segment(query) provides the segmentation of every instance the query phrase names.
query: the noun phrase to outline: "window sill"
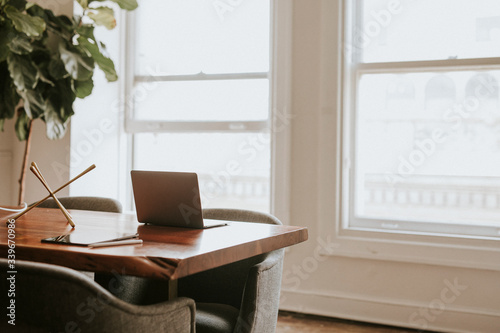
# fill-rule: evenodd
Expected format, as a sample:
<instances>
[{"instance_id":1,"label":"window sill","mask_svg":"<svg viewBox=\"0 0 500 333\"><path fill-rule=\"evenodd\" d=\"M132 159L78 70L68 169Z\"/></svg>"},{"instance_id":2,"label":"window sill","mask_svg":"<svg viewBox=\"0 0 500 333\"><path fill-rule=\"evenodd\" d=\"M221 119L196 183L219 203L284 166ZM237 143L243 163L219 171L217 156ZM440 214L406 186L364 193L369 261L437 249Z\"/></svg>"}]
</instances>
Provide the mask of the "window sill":
<instances>
[{"instance_id":1,"label":"window sill","mask_svg":"<svg viewBox=\"0 0 500 333\"><path fill-rule=\"evenodd\" d=\"M478 238L426 234L385 232L354 228L338 230L327 240L333 244L327 250L323 250L320 255L325 256L359 258L375 260L416 263L445 266L500 271L500 239L484 237Z\"/></svg>"}]
</instances>

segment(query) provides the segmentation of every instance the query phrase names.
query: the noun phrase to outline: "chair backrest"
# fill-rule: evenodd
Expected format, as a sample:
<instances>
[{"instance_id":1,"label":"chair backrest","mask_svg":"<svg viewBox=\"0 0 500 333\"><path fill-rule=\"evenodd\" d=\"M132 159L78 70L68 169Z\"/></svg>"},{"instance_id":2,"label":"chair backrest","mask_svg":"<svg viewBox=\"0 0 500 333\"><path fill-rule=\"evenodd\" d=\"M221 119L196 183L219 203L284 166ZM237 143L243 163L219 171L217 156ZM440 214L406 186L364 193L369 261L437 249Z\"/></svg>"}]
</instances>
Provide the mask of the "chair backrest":
<instances>
[{"instance_id":1,"label":"chair backrest","mask_svg":"<svg viewBox=\"0 0 500 333\"><path fill-rule=\"evenodd\" d=\"M15 304L15 310L11 311L15 315L3 320L0 329L4 332L11 330L26 332L128 332L194 332L194 324L195 310L194 301L186 298L182 298L149 306L136 306L122 301L112 295L93 281L77 271L60 266L16 260L15 265L16 273L10 274L7 260L0 259L0 271L2 289L4 297L8 296L7 304ZM10 289L16 293L11 295L6 292ZM16 325L9 327L11 318Z\"/></svg>"},{"instance_id":2,"label":"chair backrest","mask_svg":"<svg viewBox=\"0 0 500 333\"><path fill-rule=\"evenodd\" d=\"M266 253L210 270L199 273L179 280L179 293L188 297L194 298L196 302L219 303L230 305L238 309L241 307L243 293L249 270L253 266L265 260L268 254ZM213 219L259 223L282 225L282 223L275 217L269 214L261 212L247 210L235 209L210 208L203 210L203 218Z\"/></svg>"},{"instance_id":3,"label":"chair backrest","mask_svg":"<svg viewBox=\"0 0 500 333\"><path fill-rule=\"evenodd\" d=\"M216 303L229 305L239 310L238 324L234 332L274 332L277 320L282 271L283 256L284 250L276 250L207 271L196 274L179 280L178 286L180 295L192 298L198 303ZM234 209L203 209L203 218L282 225L282 223L275 217L269 214L255 211Z\"/></svg>"},{"instance_id":4,"label":"chair backrest","mask_svg":"<svg viewBox=\"0 0 500 333\"><path fill-rule=\"evenodd\" d=\"M216 219L234 221L261 223L269 224L282 225L281 221L273 215L262 212L248 210L238 209L214 208L207 208L203 210L203 217L209 219Z\"/></svg>"},{"instance_id":5,"label":"chair backrest","mask_svg":"<svg viewBox=\"0 0 500 333\"><path fill-rule=\"evenodd\" d=\"M58 197L58 199L61 203L66 209L72 209L83 210L98 211L122 213L122 206L120 202L114 199L102 197L78 196L72 197ZM57 203L51 197L38 206L44 208L58 208Z\"/></svg>"}]
</instances>

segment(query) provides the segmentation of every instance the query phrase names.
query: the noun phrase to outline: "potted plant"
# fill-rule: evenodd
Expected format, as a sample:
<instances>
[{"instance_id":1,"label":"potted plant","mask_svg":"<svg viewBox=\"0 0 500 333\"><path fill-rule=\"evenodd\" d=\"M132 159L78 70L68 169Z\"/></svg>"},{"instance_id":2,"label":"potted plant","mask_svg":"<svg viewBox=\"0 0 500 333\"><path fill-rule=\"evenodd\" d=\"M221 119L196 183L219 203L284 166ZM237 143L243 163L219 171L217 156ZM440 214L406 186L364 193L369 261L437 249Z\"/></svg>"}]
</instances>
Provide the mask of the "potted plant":
<instances>
[{"instance_id":1,"label":"potted plant","mask_svg":"<svg viewBox=\"0 0 500 333\"><path fill-rule=\"evenodd\" d=\"M52 11L24 0L0 0L0 129L2 130L6 119L15 118L15 131L18 139L26 142L21 174L19 181L19 205L24 201L24 186L33 120L39 119L46 124L46 134L49 139L57 139L64 136L69 120L74 113L73 104L76 98L84 98L92 93L93 85L93 75L96 65L102 70L109 82L117 80L117 76L113 61L106 54L106 46L95 38L94 32L95 26L103 26L112 30L116 24L113 8L103 5L103 0L76 0L82 9L82 15L71 17L64 15L55 15ZM134 10L137 6L136 0L109 0L125 10Z\"/></svg>"}]
</instances>

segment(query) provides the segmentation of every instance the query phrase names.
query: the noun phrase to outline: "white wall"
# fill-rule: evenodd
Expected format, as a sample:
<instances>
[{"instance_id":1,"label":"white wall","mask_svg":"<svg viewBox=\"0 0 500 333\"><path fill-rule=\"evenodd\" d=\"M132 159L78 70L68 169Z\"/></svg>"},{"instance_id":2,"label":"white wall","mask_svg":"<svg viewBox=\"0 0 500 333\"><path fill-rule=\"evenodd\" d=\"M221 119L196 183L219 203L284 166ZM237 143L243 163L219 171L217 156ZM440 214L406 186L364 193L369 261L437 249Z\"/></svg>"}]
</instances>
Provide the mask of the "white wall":
<instances>
[{"instance_id":1,"label":"white wall","mask_svg":"<svg viewBox=\"0 0 500 333\"><path fill-rule=\"evenodd\" d=\"M40 120L36 120L33 124L34 126L32 135L31 148L29 156L28 163L33 161L37 163L49 185L54 190L69 180L68 164L70 141L70 129L62 139L58 140L49 140L45 134L45 124ZM19 142L16 137L13 141L12 149L13 153L13 164L11 180L14 198L13 203L17 203L18 189L18 183L25 146L25 141ZM38 200L44 197L48 194L46 190L37 178L28 169L26 175L25 196L25 200L28 204ZM58 193L59 196L67 196L70 190L66 188Z\"/></svg>"},{"instance_id":2,"label":"white wall","mask_svg":"<svg viewBox=\"0 0 500 333\"><path fill-rule=\"evenodd\" d=\"M70 141L70 130L63 139L54 141L48 140L45 134L45 125L40 119L34 122L31 150L28 162L34 161L38 164L48 183L53 189L57 188L69 179L68 165ZM5 123L4 132L0 132L0 192L0 205L13 205L17 204L18 193L18 180L20 176L23 155L25 146L23 142L19 142L13 130L14 126L14 121L12 120ZM47 191L28 169L26 177L25 200L28 204L48 195ZM57 14L64 14L71 16L73 12L73 2L66 0L39 0L34 1L52 10ZM69 188L59 192L61 196L68 195Z\"/></svg>"},{"instance_id":3,"label":"white wall","mask_svg":"<svg viewBox=\"0 0 500 333\"><path fill-rule=\"evenodd\" d=\"M34 123L31 146L28 163L33 161L37 163L51 188L55 189L67 181L69 175L66 161L69 156L70 136L68 133L63 139L51 141L45 136L45 124L40 120L36 120ZM5 123L4 132L0 132L0 205L16 205L18 201L19 187L18 181L20 177L22 161L25 148L25 141L19 142L14 131L14 121L11 120ZM31 203L47 195L47 192L43 186L28 169L26 174L25 193L25 202ZM61 196L68 195L70 190L66 189L59 192ZM59 167L61 165L63 169Z\"/></svg>"},{"instance_id":4,"label":"white wall","mask_svg":"<svg viewBox=\"0 0 500 333\"><path fill-rule=\"evenodd\" d=\"M425 328L447 332L500 332L500 271L383 260L351 257L347 254L324 256L324 252L330 252L340 245L332 241L328 231L334 229L337 215L335 211L338 164L337 157L340 152L336 140L338 103L338 55L336 50L338 42L338 1L326 0L307 1L295 0L293 17L292 118L291 210L290 214L291 224L309 227L309 241L289 248L286 256L282 288L281 309L418 328Z\"/></svg>"},{"instance_id":5,"label":"white wall","mask_svg":"<svg viewBox=\"0 0 500 333\"><path fill-rule=\"evenodd\" d=\"M12 200L12 169L13 153L12 149L13 141L15 135L13 132L14 125L13 121L7 121L4 125L4 132L0 132L0 205L10 205L14 203Z\"/></svg>"}]
</instances>

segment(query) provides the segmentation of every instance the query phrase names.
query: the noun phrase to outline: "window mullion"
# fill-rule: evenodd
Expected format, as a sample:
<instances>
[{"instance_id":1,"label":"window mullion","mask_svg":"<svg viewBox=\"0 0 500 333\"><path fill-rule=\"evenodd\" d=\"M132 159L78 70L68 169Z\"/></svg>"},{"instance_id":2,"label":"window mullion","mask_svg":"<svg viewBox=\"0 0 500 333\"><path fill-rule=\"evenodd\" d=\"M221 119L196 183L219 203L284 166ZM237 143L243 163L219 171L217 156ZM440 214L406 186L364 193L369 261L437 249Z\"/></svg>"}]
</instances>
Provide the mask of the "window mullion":
<instances>
[{"instance_id":1,"label":"window mullion","mask_svg":"<svg viewBox=\"0 0 500 333\"><path fill-rule=\"evenodd\" d=\"M230 80L253 79L264 79L268 78L269 74L268 72L239 73L208 74L201 72L200 73L189 75L136 75L134 78L135 82L150 82L173 81L196 81L211 80L209 81L218 80Z\"/></svg>"},{"instance_id":2,"label":"window mullion","mask_svg":"<svg viewBox=\"0 0 500 333\"><path fill-rule=\"evenodd\" d=\"M129 120L126 125L126 130L128 133L163 132L169 133L206 132L229 132L233 133L252 132L257 132L269 130L269 120L257 121L155 121L133 120Z\"/></svg>"},{"instance_id":3,"label":"window mullion","mask_svg":"<svg viewBox=\"0 0 500 333\"><path fill-rule=\"evenodd\" d=\"M431 71L442 71L465 70L475 70L500 69L500 58L476 58L474 59L455 59L443 60L421 61L397 62L365 63L352 64L352 68L356 71L368 73L389 73L408 72Z\"/></svg>"}]
</instances>

